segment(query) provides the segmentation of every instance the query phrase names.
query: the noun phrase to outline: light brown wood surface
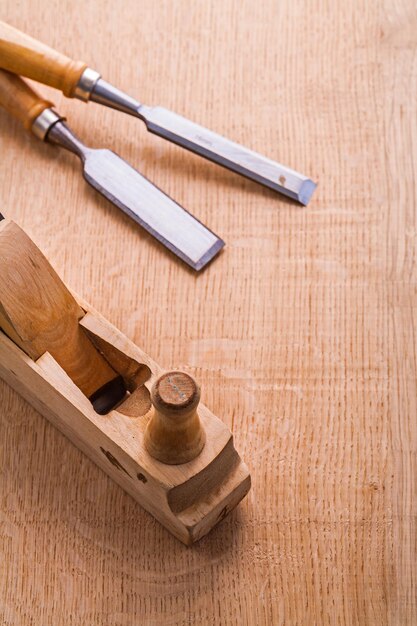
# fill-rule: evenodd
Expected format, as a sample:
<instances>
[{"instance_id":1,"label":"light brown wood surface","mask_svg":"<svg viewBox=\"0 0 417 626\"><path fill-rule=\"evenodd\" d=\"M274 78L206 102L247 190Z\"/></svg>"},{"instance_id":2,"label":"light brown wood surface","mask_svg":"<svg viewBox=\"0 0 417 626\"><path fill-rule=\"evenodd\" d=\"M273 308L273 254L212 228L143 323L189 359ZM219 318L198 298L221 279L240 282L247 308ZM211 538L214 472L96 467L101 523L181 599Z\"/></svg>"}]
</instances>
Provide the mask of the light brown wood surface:
<instances>
[{"instance_id":1,"label":"light brown wood surface","mask_svg":"<svg viewBox=\"0 0 417 626\"><path fill-rule=\"evenodd\" d=\"M0 112L0 209L30 232L64 280L163 366L187 370L201 383L202 401L234 431L236 447L250 466L254 486L245 502L214 531L193 548L183 547L9 387L0 382L1 622L7 625L188 625L192 624L297 625L413 625L417 622L416 579L416 303L417 13L412 0L303 1L169 0L111 2L107 0L20 3L4 0L1 18L102 72L103 76L148 104L161 104L311 176L320 183L311 204L305 209L147 133L139 121L95 105L67 100L58 92L40 88L90 145L111 147L226 239L226 249L202 275L195 276L80 180L78 164L70 156L27 135L18 123Z\"/></svg>"}]
</instances>

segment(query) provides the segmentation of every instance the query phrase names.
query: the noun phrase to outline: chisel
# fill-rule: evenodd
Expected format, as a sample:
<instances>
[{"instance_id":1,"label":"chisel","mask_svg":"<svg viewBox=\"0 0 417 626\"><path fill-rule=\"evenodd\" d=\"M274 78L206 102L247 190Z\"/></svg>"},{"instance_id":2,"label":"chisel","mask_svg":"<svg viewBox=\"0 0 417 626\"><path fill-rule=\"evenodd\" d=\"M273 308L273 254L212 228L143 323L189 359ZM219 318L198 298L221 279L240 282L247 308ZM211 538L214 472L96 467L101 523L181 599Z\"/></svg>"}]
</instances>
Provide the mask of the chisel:
<instances>
[{"instance_id":1,"label":"chisel","mask_svg":"<svg viewBox=\"0 0 417 626\"><path fill-rule=\"evenodd\" d=\"M307 205L316 187L315 183L307 177L270 159L229 140L162 107L150 107L144 105L102 79L100 74L80 61L75 61L43 44L5 23L0 21L0 67L61 90L65 96L77 98L84 101L93 101L137 117L143 121L149 131L261 184L285 195L303 204Z\"/></svg>"},{"instance_id":2,"label":"chisel","mask_svg":"<svg viewBox=\"0 0 417 626\"><path fill-rule=\"evenodd\" d=\"M41 98L18 76L0 69L0 105L17 118L39 138L64 148L78 156L83 163L83 175L88 183L114 204L137 222L169 249L194 269L199 271L224 247L224 242L188 212L112 151L87 147L76 137L58 114L51 108L53 104Z\"/></svg>"}]
</instances>

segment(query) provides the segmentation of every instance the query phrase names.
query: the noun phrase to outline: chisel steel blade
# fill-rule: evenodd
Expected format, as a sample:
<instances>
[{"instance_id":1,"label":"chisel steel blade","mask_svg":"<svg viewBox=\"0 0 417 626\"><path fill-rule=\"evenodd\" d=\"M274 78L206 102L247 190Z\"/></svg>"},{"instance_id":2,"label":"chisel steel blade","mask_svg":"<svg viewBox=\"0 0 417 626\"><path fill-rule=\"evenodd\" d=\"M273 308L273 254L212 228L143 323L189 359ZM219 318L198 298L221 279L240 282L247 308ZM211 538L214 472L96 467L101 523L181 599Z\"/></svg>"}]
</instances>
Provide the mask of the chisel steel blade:
<instances>
[{"instance_id":1,"label":"chisel steel blade","mask_svg":"<svg viewBox=\"0 0 417 626\"><path fill-rule=\"evenodd\" d=\"M307 205L316 187L313 181L295 171L225 138L162 107L147 107L143 105L137 110L145 122L148 130L214 162L283 194L303 204Z\"/></svg>"},{"instance_id":2,"label":"chisel steel blade","mask_svg":"<svg viewBox=\"0 0 417 626\"><path fill-rule=\"evenodd\" d=\"M138 223L174 253L196 270L200 269L210 261L224 245L224 242L182 207L114 153L108 150L94 150L88 154L84 164L84 178L98 191Z\"/></svg>"},{"instance_id":3,"label":"chisel steel blade","mask_svg":"<svg viewBox=\"0 0 417 626\"><path fill-rule=\"evenodd\" d=\"M217 236L187 211L116 154L109 150L88 148L77 139L64 123L60 122L52 127L48 134L48 140L70 150L78 155L83 163L83 175L87 182L109 200L138 223L170 250L197 271L203 268L224 246L224 241Z\"/></svg>"}]
</instances>

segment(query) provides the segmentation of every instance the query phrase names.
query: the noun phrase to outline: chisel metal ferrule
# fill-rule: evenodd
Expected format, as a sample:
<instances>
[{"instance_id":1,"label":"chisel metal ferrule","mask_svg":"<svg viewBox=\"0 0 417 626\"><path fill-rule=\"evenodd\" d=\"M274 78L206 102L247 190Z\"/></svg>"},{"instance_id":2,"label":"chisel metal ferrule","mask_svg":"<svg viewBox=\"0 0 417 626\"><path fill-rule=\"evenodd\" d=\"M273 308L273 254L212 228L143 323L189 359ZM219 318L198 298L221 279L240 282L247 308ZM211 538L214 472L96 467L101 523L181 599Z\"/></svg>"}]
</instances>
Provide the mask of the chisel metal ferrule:
<instances>
[{"instance_id":1,"label":"chisel metal ferrule","mask_svg":"<svg viewBox=\"0 0 417 626\"><path fill-rule=\"evenodd\" d=\"M139 114L139 109L141 105L138 101L101 78L101 75L96 71L87 67L82 74L75 88L74 97L85 102L92 101L97 103L134 116L141 117Z\"/></svg>"},{"instance_id":2,"label":"chisel metal ferrule","mask_svg":"<svg viewBox=\"0 0 417 626\"><path fill-rule=\"evenodd\" d=\"M95 85L100 78L100 74L96 71L91 68L87 67L82 74L75 88L74 93L74 97L85 102L88 102L90 98Z\"/></svg>"},{"instance_id":3,"label":"chisel metal ferrule","mask_svg":"<svg viewBox=\"0 0 417 626\"><path fill-rule=\"evenodd\" d=\"M79 139L65 123L66 118L60 115L52 109L48 108L43 111L34 121L31 129L34 134L42 140L59 146L67 150L80 157L83 162L84 162L90 150Z\"/></svg>"},{"instance_id":4,"label":"chisel metal ferrule","mask_svg":"<svg viewBox=\"0 0 417 626\"><path fill-rule=\"evenodd\" d=\"M62 121L65 119L52 109L51 108L47 108L34 120L32 125L31 130L33 134L43 141L45 141L48 133L53 126L58 122Z\"/></svg>"}]
</instances>

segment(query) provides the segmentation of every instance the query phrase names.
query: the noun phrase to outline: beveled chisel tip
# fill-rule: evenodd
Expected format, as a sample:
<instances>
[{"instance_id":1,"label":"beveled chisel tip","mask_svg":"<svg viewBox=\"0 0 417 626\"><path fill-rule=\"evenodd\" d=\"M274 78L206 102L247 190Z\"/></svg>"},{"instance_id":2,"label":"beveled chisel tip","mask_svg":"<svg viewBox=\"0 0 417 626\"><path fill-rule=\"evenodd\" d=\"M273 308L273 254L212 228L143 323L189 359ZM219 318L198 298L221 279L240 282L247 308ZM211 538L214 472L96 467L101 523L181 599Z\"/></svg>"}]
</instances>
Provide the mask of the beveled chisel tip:
<instances>
[{"instance_id":1,"label":"beveled chisel tip","mask_svg":"<svg viewBox=\"0 0 417 626\"><path fill-rule=\"evenodd\" d=\"M310 179L305 180L300 189L298 196L298 201L302 204L306 206L309 202L317 186L317 184Z\"/></svg>"},{"instance_id":2,"label":"beveled chisel tip","mask_svg":"<svg viewBox=\"0 0 417 626\"><path fill-rule=\"evenodd\" d=\"M220 251L225 245L225 243L222 239L218 238L216 242L213 245L197 262L193 264L195 270L198 271L204 268Z\"/></svg>"}]
</instances>

